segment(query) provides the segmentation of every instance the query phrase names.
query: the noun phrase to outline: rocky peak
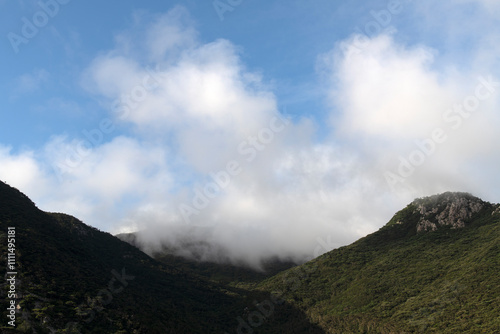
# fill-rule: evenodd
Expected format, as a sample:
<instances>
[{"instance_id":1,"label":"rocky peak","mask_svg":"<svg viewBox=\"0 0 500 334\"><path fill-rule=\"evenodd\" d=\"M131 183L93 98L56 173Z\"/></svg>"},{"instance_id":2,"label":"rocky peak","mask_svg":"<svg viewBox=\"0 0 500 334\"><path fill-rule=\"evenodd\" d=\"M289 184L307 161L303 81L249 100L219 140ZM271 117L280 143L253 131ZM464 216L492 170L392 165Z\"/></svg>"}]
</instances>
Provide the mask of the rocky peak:
<instances>
[{"instance_id":1,"label":"rocky peak","mask_svg":"<svg viewBox=\"0 0 500 334\"><path fill-rule=\"evenodd\" d=\"M417 224L417 232L431 231L435 231L441 226L448 226L454 229L465 227L467 221L475 214L482 210L487 203L478 198L466 193L456 193L448 192L443 194L417 199L412 203L414 207L414 213L420 214L420 219Z\"/></svg>"}]
</instances>

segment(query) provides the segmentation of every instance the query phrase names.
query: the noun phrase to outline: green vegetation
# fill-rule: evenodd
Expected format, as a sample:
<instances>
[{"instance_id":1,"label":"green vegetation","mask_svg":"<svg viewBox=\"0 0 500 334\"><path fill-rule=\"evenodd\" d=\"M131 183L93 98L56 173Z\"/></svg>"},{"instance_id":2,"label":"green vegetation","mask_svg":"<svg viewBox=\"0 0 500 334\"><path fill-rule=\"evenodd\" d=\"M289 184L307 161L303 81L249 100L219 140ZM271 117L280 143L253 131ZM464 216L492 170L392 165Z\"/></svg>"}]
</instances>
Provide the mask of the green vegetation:
<instances>
[{"instance_id":1,"label":"green vegetation","mask_svg":"<svg viewBox=\"0 0 500 334\"><path fill-rule=\"evenodd\" d=\"M6 284L2 284L2 314L1 331L7 333L77 333L77 329L82 333L220 333L236 329L238 316L242 315L242 310L256 300L261 300L265 298L261 292L250 292L216 283L193 275L176 266L158 262L137 249L109 234L88 226L68 215L42 212L22 193L0 182L0 251L2 255L0 273L4 278L6 273L7 227L16 227L17 282L16 286L18 310L15 330L8 326L6 309L9 301L6 291ZM296 311L296 318L305 318Z\"/></svg>"},{"instance_id":2,"label":"green vegetation","mask_svg":"<svg viewBox=\"0 0 500 334\"><path fill-rule=\"evenodd\" d=\"M500 327L498 313L500 306L500 216L496 206L475 199L482 204L482 209L471 217L464 228L456 229L444 225L434 232L417 233L417 224L422 217L418 209L419 205L434 201L434 207L439 207L430 219L434 219L443 211L454 207L452 201L443 196L417 200L396 214L386 226L349 246L332 251L302 266L288 270L260 284L259 289L270 291L281 291L284 299L305 312L312 321L330 333L495 333Z\"/></svg>"},{"instance_id":3,"label":"green vegetation","mask_svg":"<svg viewBox=\"0 0 500 334\"><path fill-rule=\"evenodd\" d=\"M23 193L0 182L0 251L2 255L0 274L6 276L7 227L16 226L16 248L18 279L16 286L18 310L15 330L7 325L7 284L2 283L2 320L0 327L1 333L230 333L298 333L495 333L500 327L498 312L500 307L500 206L484 202L468 194L445 194L416 200L395 215L388 224L376 232L348 246L337 249L303 265L290 268L290 263L268 262L268 271L262 273L235 266L193 262L168 253L158 254L153 259L131 245L65 214L41 212Z\"/></svg>"}]
</instances>

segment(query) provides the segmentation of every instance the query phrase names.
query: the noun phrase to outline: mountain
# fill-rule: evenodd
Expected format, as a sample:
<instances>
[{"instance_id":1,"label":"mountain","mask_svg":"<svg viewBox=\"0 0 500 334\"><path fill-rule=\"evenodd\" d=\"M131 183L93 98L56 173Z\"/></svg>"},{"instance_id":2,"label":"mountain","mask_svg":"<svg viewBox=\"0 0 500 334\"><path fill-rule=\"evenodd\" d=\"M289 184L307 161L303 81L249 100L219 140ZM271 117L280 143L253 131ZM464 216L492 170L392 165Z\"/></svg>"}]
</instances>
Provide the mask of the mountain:
<instances>
[{"instance_id":1,"label":"mountain","mask_svg":"<svg viewBox=\"0 0 500 334\"><path fill-rule=\"evenodd\" d=\"M418 199L394 215L386 226L348 246L334 250L310 262L279 274L261 283L258 288L264 291L275 291L276 295L302 310L311 320L329 333L497 333L500 328L498 313L500 309L500 213L500 205L493 205L466 193L446 193L439 195Z\"/></svg>"},{"instance_id":2,"label":"mountain","mask_svg":"<svg viewBox=\"0 0 500 334\"><path fill-rule=\"evenodd\" d=\"M158 262L134 247L108 234L86 225L74 217L58 213L49 213L39 210L30 199L16 189L0 181L0 254L2 255L0 273L5 278L12 277L8 272L16 271L14 288L6 279L1 286L2 293L1 306L3 312L0 328L3 333L154 333L165 334L238 332L239 318L254 300L264 300L267 294L257 291L248 291L227 286L193 275L172 264ZM312 333L324 333L313 325L297 310L285 303L279 311L268 317L269 331L281 325L280 314L292 315L302 327L310 329ZM15 329L7 323L11 299L15 304ZM7 268L9 242L14 245L15 263L13 268ZM15 289L16 299L9 297L11 289ZM14 243L11 233L15 227Z\"/></svg>"},{"instance_id":3,"label":"mountain","mask_svg":"<svg viewBox=\"0 0 500 334\"><path fill-rule=\"evenodd\" d=\"M174 333L201 330L211 322L218 322L216 314L231 306L240 296L226 294L218 287L199 281L192 280L173 266L162 265L136 249L108 234L86 225L73 217L62 214L42 212L22 193L0 182L0 240L1 254L7 254L7 243L6 236L8 227L15 227L16 235L15 241L17 262L16 303L19 309L16 322L18 332L46 333L65 328L78 328L85 333ZM213 309L206 301L214 301L221 309ZM1 310L8 308L5 299ZM6 268L2 266L3 276Z\"/></svg>"},{"instance_id":4,"label":"mountain","mask_svg":"<svg viewBox=\"0 0 500 334\"><path fill-rule=\"evenodd\" d=\"M275 261L267 263L267 272L258 272L228 264L200 262L176 255L167 249L151 257L129 243L138 246L133 235L119 236L127 242L85 224L74 217L59 213L49 213L39 210L32 201L18 190L0 182L0 251L2 256L0 270L5 280L1 283L2 333L194 333L243 334L309 333L313 334L344 333L496 333L500 327L498 312L500 306L500 205L487 203L467 193L449 193L417 199L400 211L380 230L350 245L334 250L300 266ZM7 323L12 313L15 317L15 329Z\"/></svg>"}]
</instances>

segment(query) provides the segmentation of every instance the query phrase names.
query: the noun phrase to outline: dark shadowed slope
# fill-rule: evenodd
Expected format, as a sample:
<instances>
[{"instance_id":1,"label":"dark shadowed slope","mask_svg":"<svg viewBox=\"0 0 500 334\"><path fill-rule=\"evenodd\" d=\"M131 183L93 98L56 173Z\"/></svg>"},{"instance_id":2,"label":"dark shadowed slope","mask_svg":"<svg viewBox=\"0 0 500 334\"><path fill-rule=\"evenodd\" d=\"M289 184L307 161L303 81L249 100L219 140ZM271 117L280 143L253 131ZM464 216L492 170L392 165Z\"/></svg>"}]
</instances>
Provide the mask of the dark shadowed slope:
<instances>
[{"instance_id":1,"label":"dark shadowed slope","mask_svg":"<svg viewBox=\"0 0 500 334\"><path fill-rule=\"evenodd\" d=\"M53 333L207 333L237 332L238 316L244 315L243 310L252 305L253 300L264 300L267 295L228 287L195 277L172 265L158 262L135 248L109 234L88 226L71 216L40 211L24 194L0 181L0 249L2 256L1 275L6 277L8 227L15 227L16 279L16 327L14 331L7 323L8 285L2 281L2 321L0 327L2 332ZM285 304L265 320L268 328L282 325L279 321L280 311L292 316L313 333L323 333L308 322L299 310Z\"/></svg>"}]
</instances>

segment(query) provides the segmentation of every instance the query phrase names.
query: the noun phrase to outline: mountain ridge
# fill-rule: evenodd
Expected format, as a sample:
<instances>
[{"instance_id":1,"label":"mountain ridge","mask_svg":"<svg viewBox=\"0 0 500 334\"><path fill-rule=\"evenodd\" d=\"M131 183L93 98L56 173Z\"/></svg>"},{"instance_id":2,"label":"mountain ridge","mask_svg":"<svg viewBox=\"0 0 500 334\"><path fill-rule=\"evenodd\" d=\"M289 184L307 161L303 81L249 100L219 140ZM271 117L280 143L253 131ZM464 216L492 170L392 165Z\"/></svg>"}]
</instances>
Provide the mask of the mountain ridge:
<instances>
[{"instance_id":1,"label":"mountain ridge","mask_svg":"<svg viewBox=\"0 0 500 334\"><path fill-rule=\"evenodd\" d=\"M8 298L8 284L3 282L0 286L3 297L0 301L2 309L2 319L6 319L11 299L15 301L15 327L0 322L0 332L5 333L145 333L149 334L216 333L231 331L238 327L238 317L253 300L262 300L266 294L259 291L252 291L221 284L190 273L172 263L161 263L136 248L69 215L41 211L26 195L0 181L0 251L2 263L6 263L8 226L16 229L16 299ZM280 310L267 319L267 327L272 333L276 328L287 327L280 320L281 314L292 315L298 324L309 329L311 333L324 334L322 330L308 321L300 311L285 303ZM6 278L7 267L0 266L0 274Z\"/></svg>"},{"instance_id":2,"label":"mountain ridge","mask_svg":"<svg viewBox=\"0 0 500 334\"><path fill-rule=\"evenodd\" d=\"M500 328L500 321L497 316L500 305L500 245L500 205L485 202L467 193L446 193L414 200L405 208L397 212L389 222L377 231L347 246L341 247L323 255L303 265L288 270L262 282L258 288L267 291L277 291L279 296L307 314L312 323L316 323L328 333L492 333ZM418 230L419 222L426 220L436 225L436 229ZM440 224L440 219L447 223Z\"/></svg>"},{"instance_id":3,"label":"mountain ridge","mask_svg":"<svg viewBox=\"0 0 500 334\"><path fill-rule=\"evenodd\" d=\"M26 196L18 190L0 182L0 250L5 264L7 227L16 226L16 247L19 276L17 282L17 328L0 325L2 333L259 333L451 333L491 333L500 327L497 312L500 307L500 205L492 204L466 193L447 193L416 199L395 214L389 222L377 231L349 245L341 247L299 266L275 267L276 272L262 274L213 264L201 265L167 255L153 259L138 249L69 215L43 212ZM4 296L1 307L6 311L9 300ZM6 267L1 267L1 274L6 275ZM1 288L4 293L7 285L2 283Z\"/></svg>"}]
</instances>

